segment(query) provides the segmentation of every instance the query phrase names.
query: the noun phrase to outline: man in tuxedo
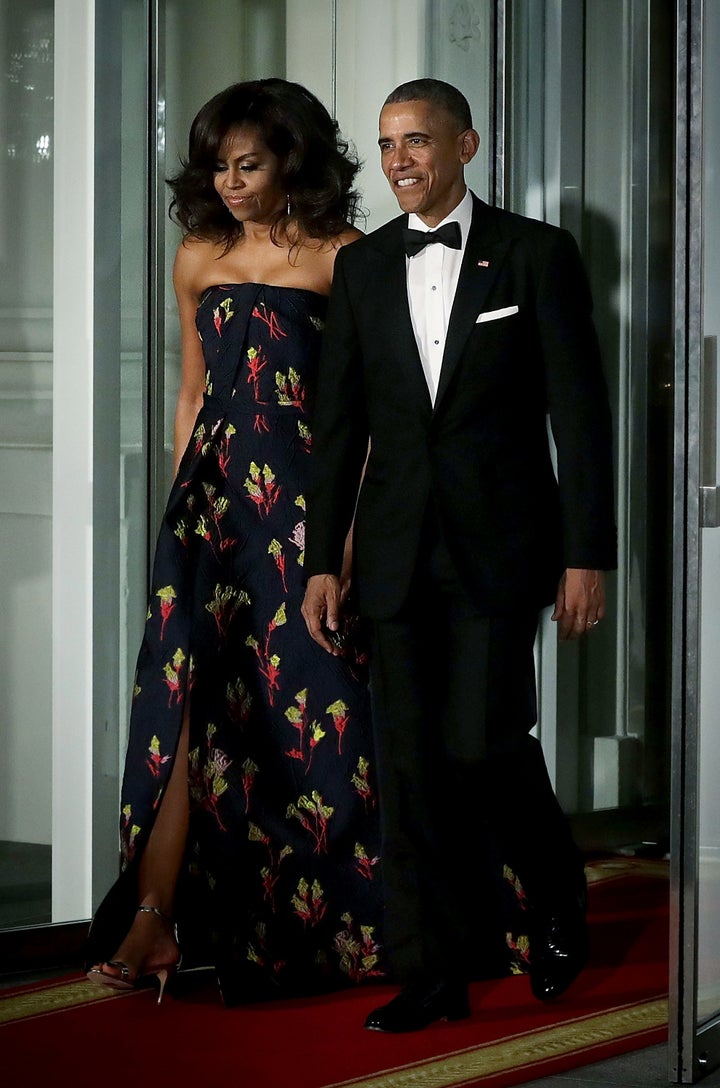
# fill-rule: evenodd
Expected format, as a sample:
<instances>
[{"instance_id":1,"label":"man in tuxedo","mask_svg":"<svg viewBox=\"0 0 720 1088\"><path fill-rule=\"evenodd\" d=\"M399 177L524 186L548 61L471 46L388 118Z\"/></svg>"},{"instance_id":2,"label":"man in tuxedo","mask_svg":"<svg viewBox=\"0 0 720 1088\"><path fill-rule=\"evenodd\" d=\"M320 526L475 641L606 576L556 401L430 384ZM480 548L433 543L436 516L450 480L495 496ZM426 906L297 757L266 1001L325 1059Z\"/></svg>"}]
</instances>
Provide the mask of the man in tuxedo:
<instances>
[{"instance_id":1,"label":"man in tuxedo","mask_svg":"<svg viewBox=\"0 0 720 1088\"><path fill-rule=\"evenodd\" d=\"M610 414L585 275L573 237L560 229L488 206L466 189L464 171L480 144L465 96L447 83L423 78L396 88L381 109L379 132L382 168L404 214L338 252L329 305L314 417L313 476L308 498L305 617L310 633L330 654L342 654L343 554L346 535L353 525L353 596L371 631L371 687L382 819L387 949L402 989L393 1000L369 1014L366 1027L393 1032L419 1029L437 1019L467 1017L471 950L482 938L484 889L478 851L489 828L528 894L532 992L541 1000L553 999L570 984L587 960L584 865L551 786L538 742L529 734L537 718L533 650L539 610L553 602L560 640L579 638L604 618L604 574L616 561ZM555 469L547 431L548 413L557 453Z\"/></svg>"}]
</instances>

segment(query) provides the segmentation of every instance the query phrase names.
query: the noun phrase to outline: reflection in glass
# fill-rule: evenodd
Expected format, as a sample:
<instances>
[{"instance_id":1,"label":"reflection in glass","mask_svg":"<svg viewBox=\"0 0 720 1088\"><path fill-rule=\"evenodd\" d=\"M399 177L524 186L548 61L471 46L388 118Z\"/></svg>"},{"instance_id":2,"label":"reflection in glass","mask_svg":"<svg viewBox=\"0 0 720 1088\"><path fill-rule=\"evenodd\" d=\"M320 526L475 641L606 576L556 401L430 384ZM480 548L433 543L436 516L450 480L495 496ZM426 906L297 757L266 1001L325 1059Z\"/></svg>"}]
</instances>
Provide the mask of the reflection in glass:
<instances>
[{"instance_id":1,"label":"reflection in glass","mask_svg":"<svg viewBox=\"0 0 720 1088\"><path fill-rule=\"evenodd\" d=\"M0 150L0 555L0 599L3 603L3 632L0 641L0 702L2 755L0 773L0 928L49 922L51 906L51 624L52 326L53 132L53 0L1 1L0 8L0 131L3 135Z\"/></svg>"}]
</instances>

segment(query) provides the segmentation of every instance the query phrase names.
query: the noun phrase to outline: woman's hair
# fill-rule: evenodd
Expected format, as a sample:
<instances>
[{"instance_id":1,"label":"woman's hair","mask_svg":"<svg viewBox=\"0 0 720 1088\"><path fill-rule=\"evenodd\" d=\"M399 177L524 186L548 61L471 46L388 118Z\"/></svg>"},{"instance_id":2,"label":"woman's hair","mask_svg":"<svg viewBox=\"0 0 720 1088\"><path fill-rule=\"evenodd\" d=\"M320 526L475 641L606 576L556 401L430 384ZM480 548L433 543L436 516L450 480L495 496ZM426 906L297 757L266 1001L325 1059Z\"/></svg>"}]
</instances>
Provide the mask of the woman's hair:
<instances>
[{"instance_id":1,"label":"woman's hair","mask_svg":"<svg viewBox=\"0 0 720 1088\"><path fill-rule=\"evenodd\" d=\"M288 196L290 214L303 236L324 239L339 235L358 215L358 195L352 186L361 165L340 134L339 127L319 100L303 86L277 77L234 84L216 95L201 108L191 125L188 156L178 174L167 181L174 195L170 205L170 216L189 234L225 244L228 250L243 233L243 225L232 217L214 189L214 176L223 140L232 128L247 125L257 127L266 145L278 157L281 181ZM274 241L279 227L290 219L284 209L272 227L271 236Z\"/></svg>"}]
</instances>

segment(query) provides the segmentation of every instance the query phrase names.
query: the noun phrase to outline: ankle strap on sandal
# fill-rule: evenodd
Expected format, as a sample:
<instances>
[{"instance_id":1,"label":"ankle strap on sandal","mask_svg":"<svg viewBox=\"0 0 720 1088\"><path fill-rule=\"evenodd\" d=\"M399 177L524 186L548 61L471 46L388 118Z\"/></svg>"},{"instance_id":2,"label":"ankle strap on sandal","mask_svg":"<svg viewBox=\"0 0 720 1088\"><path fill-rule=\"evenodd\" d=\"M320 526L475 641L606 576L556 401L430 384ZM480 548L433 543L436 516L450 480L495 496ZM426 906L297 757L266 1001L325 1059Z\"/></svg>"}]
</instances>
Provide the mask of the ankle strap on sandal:
<instances>
[{"instance_id":1,"label":"ankle strap on sandal","mask_svg":"<svg viewBox=\"0 0 720 1088\"><path fill-rule=\"evenodd\" d=\"M143 904L137 908L138 912L153 913L168 923L171 927L174 926L174 920L158 908L154 906Z\"/></svg>"}]
</instances>

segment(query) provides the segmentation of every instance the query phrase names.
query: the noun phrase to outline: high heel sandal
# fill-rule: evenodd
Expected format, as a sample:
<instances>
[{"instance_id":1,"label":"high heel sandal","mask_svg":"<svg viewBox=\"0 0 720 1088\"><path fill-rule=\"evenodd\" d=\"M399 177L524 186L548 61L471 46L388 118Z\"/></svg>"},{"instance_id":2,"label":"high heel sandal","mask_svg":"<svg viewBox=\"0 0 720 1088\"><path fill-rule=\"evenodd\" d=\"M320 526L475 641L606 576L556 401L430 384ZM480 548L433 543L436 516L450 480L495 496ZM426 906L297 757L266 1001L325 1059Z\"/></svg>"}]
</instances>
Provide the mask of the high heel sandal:
<instances>
[{"instance_id":1,"label":"high heel sandal","mask_svg":"<svg viewBox=\"0 0 720 1088\"><path fill-rule=\"evenodd\" d=\"M153 966L132 977L130 969L122 960L109 960L89 969L86 974L87 979L96 984L119 990L132 990L144 987L155 976L159 983L158 1005L161 1003L165 987L168 979L180 965L182 957L178 950L178 957L174 961ZM136 910L140 912L155 914L170 926L177 944L177 928L172 919L157 907L142 904ZM102 969L106 966L119 971L119 975L109 974Z\"/></svg>"}]
</instances>

